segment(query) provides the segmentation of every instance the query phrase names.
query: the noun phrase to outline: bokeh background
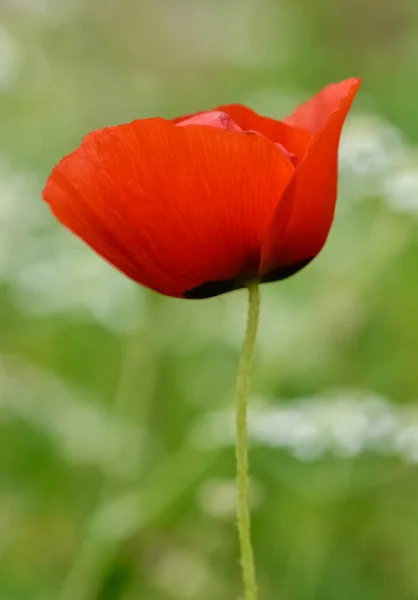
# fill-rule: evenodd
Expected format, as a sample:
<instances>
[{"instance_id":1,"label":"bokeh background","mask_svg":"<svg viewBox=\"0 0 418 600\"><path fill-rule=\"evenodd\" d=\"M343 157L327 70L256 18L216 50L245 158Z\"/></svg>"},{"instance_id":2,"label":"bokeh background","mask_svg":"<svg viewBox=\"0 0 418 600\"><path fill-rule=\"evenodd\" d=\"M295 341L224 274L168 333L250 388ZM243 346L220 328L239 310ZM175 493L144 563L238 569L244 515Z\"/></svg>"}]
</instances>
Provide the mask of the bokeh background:
<instances>
[{"instance_id":1,"label":"bokeh background","mask_svg":"<svg viewBox=\"0 0 418 600\"><path fill-rule=\"evenodd\" d=\"M262 317L254 368L251 426L253 530L261 600L414 600L418 591L418 2L409 0L0 0L0 600L238 600L241 590L234 512L234 466L232 412L234 379L245 318L244 291L205 301L179 301L157 296L131 283L54 222L39 195L52 166L91 129L154 115L169 117L231 101L240 101L265 114L280 118L327 83L358 75L365 80L344 132L341 149L340 195L336 223L322 256L294 279L262 288Z\"/></svg>"}]
</instances>

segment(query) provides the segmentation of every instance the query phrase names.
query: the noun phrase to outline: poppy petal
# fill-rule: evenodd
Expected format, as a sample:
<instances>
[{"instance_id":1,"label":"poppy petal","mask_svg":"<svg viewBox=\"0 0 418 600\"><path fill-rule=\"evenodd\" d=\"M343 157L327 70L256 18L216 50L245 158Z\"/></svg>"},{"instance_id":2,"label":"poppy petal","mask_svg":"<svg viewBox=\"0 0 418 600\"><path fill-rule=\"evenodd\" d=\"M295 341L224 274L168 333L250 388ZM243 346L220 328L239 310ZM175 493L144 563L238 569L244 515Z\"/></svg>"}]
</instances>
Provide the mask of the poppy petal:
<instances>
[{"instance_id":1,"label":"poppy petal","mask_svg":"<svg viewBox=\"0 0 418 600\"><path fill-rule=\"evenodd\" d=\"M231 118L230 116L223 112L219 111L206 111L208 112L198 113L180 121L176 124L179 126L200 125L205 125L215 127L221 129L241 132L242 130Z\"/></svg>"},{"instance_id":2,"label":"poppy petal","mask_svg":"<svg viewBox=\"0 0 418 600\"><path fill-rule=\"evenodd\" d=\"M280 275L280 268L292 265L304 265L317 255L325 243L334 215L337 193L338 147L342 128L346 117L361 82L359 79L351 79L329 86L308 102L297 109L287 122L306 128L313 134L305 157L297 167L296 174L276 210L271 224L266 242L263 248L260 273L267 278L269 272L276 270Z\"/></svg>"},{"instance_id":3,"label":"poppy petal","mask_svg":"<svg viewBox=\"0 0 418 600\"><path fill-rule=\"evenodd\" d=\"M136 281L166 295L200 297L185 293L206 284L206 297L217 293L209 283L250 276L257 273L262 245L274 211L295 170L285 153L263 137L201 125L178 126L164 119L148 119L94 132L85 138L79 149L63 159L53 171L44 190L44 197L59 220L117 268Z\"/></svg>"},{"instance_id":4,"label":"poppy petal","mask_svg":"<svg viewBox=\"0 0 418 600\"><path fill-rule=\"evenodd\" d=\"M268 117L260 115L251 109L241 104L232 104L218 107L216 110L222 111L229 115L243 130L249 131L253 130L263 135L272 141L280 144L290 153L299 158L303 156L310 138L306 131L296 126L288 124L282 121L278 121Z\"/></svg>"},{"instance_id":5,"label":"poppy petal","mask_svg":"<svg viewBox=\"0 0 418 600\"><path fill-rule=\"evenodd\" d=\"M346 97L351 97L352 101L361 84L360 78L350 78L338 83L334 83L327 86L306 102L302 104L289 116L284 119L284 123L293 127L297 127L305 130L313 134L317 133L326 126L330 118L338 109L338 105Z\"/></svg>"},{"instance_id":6,"label":"poppy petal","mask_svg":"<svg viewBox=\"0 0 418 600\"><path fill-rule=\"evenodd\" d=\"M275 143L280 144L289 154L293 154L299 159L303 157L311 137L308 132L295 126L260 115L251 109L241 104L231 104L217 107L211 111L206 111L210 114L215 111L222 112L229 116L243 131L259 133ZM191 115L180 116L172 121L176 123L182 124L192 118L196 118L206 113L204 112L198 112Z\"/></svg>"}]
</instances>

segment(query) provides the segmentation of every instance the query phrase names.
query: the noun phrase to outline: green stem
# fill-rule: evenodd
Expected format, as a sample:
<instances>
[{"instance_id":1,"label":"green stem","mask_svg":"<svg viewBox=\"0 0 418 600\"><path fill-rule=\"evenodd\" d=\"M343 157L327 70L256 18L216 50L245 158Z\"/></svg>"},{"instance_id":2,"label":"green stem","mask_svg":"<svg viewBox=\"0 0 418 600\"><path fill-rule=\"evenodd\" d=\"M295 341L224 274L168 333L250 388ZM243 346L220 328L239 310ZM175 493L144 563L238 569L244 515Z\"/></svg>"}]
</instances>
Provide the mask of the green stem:
<instances>
[{"instance_id":1,"label":"green stem","mask_svg":"<svg viewBox=\"0 0 418 600\"><path fill-rule=\"evenodd\" d=\"M242 573L246 600L257 600L258 596L252 545L249 502L249 480L247 410L248 400L250 391L251 371L251 366L259 319L259 291L257 283L252 283L248 286L249 298L246 330L238 369L236 393L236 451L238 499L237 510L237 519L240 547Z\"/></svg>"}]
</instances>

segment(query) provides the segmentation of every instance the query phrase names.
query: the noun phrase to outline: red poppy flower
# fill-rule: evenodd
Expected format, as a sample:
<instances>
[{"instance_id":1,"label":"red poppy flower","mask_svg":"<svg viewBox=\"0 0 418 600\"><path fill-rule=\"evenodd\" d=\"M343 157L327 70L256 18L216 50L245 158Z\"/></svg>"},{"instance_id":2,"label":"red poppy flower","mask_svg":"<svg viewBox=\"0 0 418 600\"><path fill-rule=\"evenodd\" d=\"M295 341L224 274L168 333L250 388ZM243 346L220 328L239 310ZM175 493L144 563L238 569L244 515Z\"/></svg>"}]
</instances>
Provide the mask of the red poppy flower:
<instances>
[{"instance_id":1,"label":"red poppy flower","mask_svg":"<svg viewBox=\"0 0 418 600\"><path fill-rule=\"evenodd\" d=\"M221 106L211 111L170 120L151 118L92 132L83 141L80 147L60 162L54 169L42 194L58 219L108 261L132 279L163 294L176 297L205 298L242 287L254 278L262 282L283 279L297 272L317 255L325 243L333 218L337 192L337 164L340 133L346 116L360 84L358 78L328 86L283 121L274 121L238 104Z\"/></svg>"}]
</instances>

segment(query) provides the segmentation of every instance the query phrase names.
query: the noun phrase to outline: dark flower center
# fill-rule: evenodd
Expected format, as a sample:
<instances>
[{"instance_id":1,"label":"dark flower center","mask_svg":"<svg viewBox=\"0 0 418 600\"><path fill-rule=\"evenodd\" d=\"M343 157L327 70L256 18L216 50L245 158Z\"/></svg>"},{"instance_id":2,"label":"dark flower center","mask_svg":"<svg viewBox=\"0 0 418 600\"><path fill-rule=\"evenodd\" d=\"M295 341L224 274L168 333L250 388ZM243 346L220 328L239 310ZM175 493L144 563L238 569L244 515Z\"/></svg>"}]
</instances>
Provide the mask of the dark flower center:
<instances>
[{"instance_id":1,"label":"dark flower center","mask_svg":"<svg viewBox=\"0 0 418 600\"><path fill-rule=\"evenodd\" d=\"M249 282L241 277L237 277L226 280L206 282L202 284L184 292L183 297L189 299L204 299L220 295L228 292L246 287ZM283 280L295 274L311 262L312 257L289 265L278 267L267 274L259 278L255 278L261 283L266 283Z\"/></svg>"}]
</instances>

